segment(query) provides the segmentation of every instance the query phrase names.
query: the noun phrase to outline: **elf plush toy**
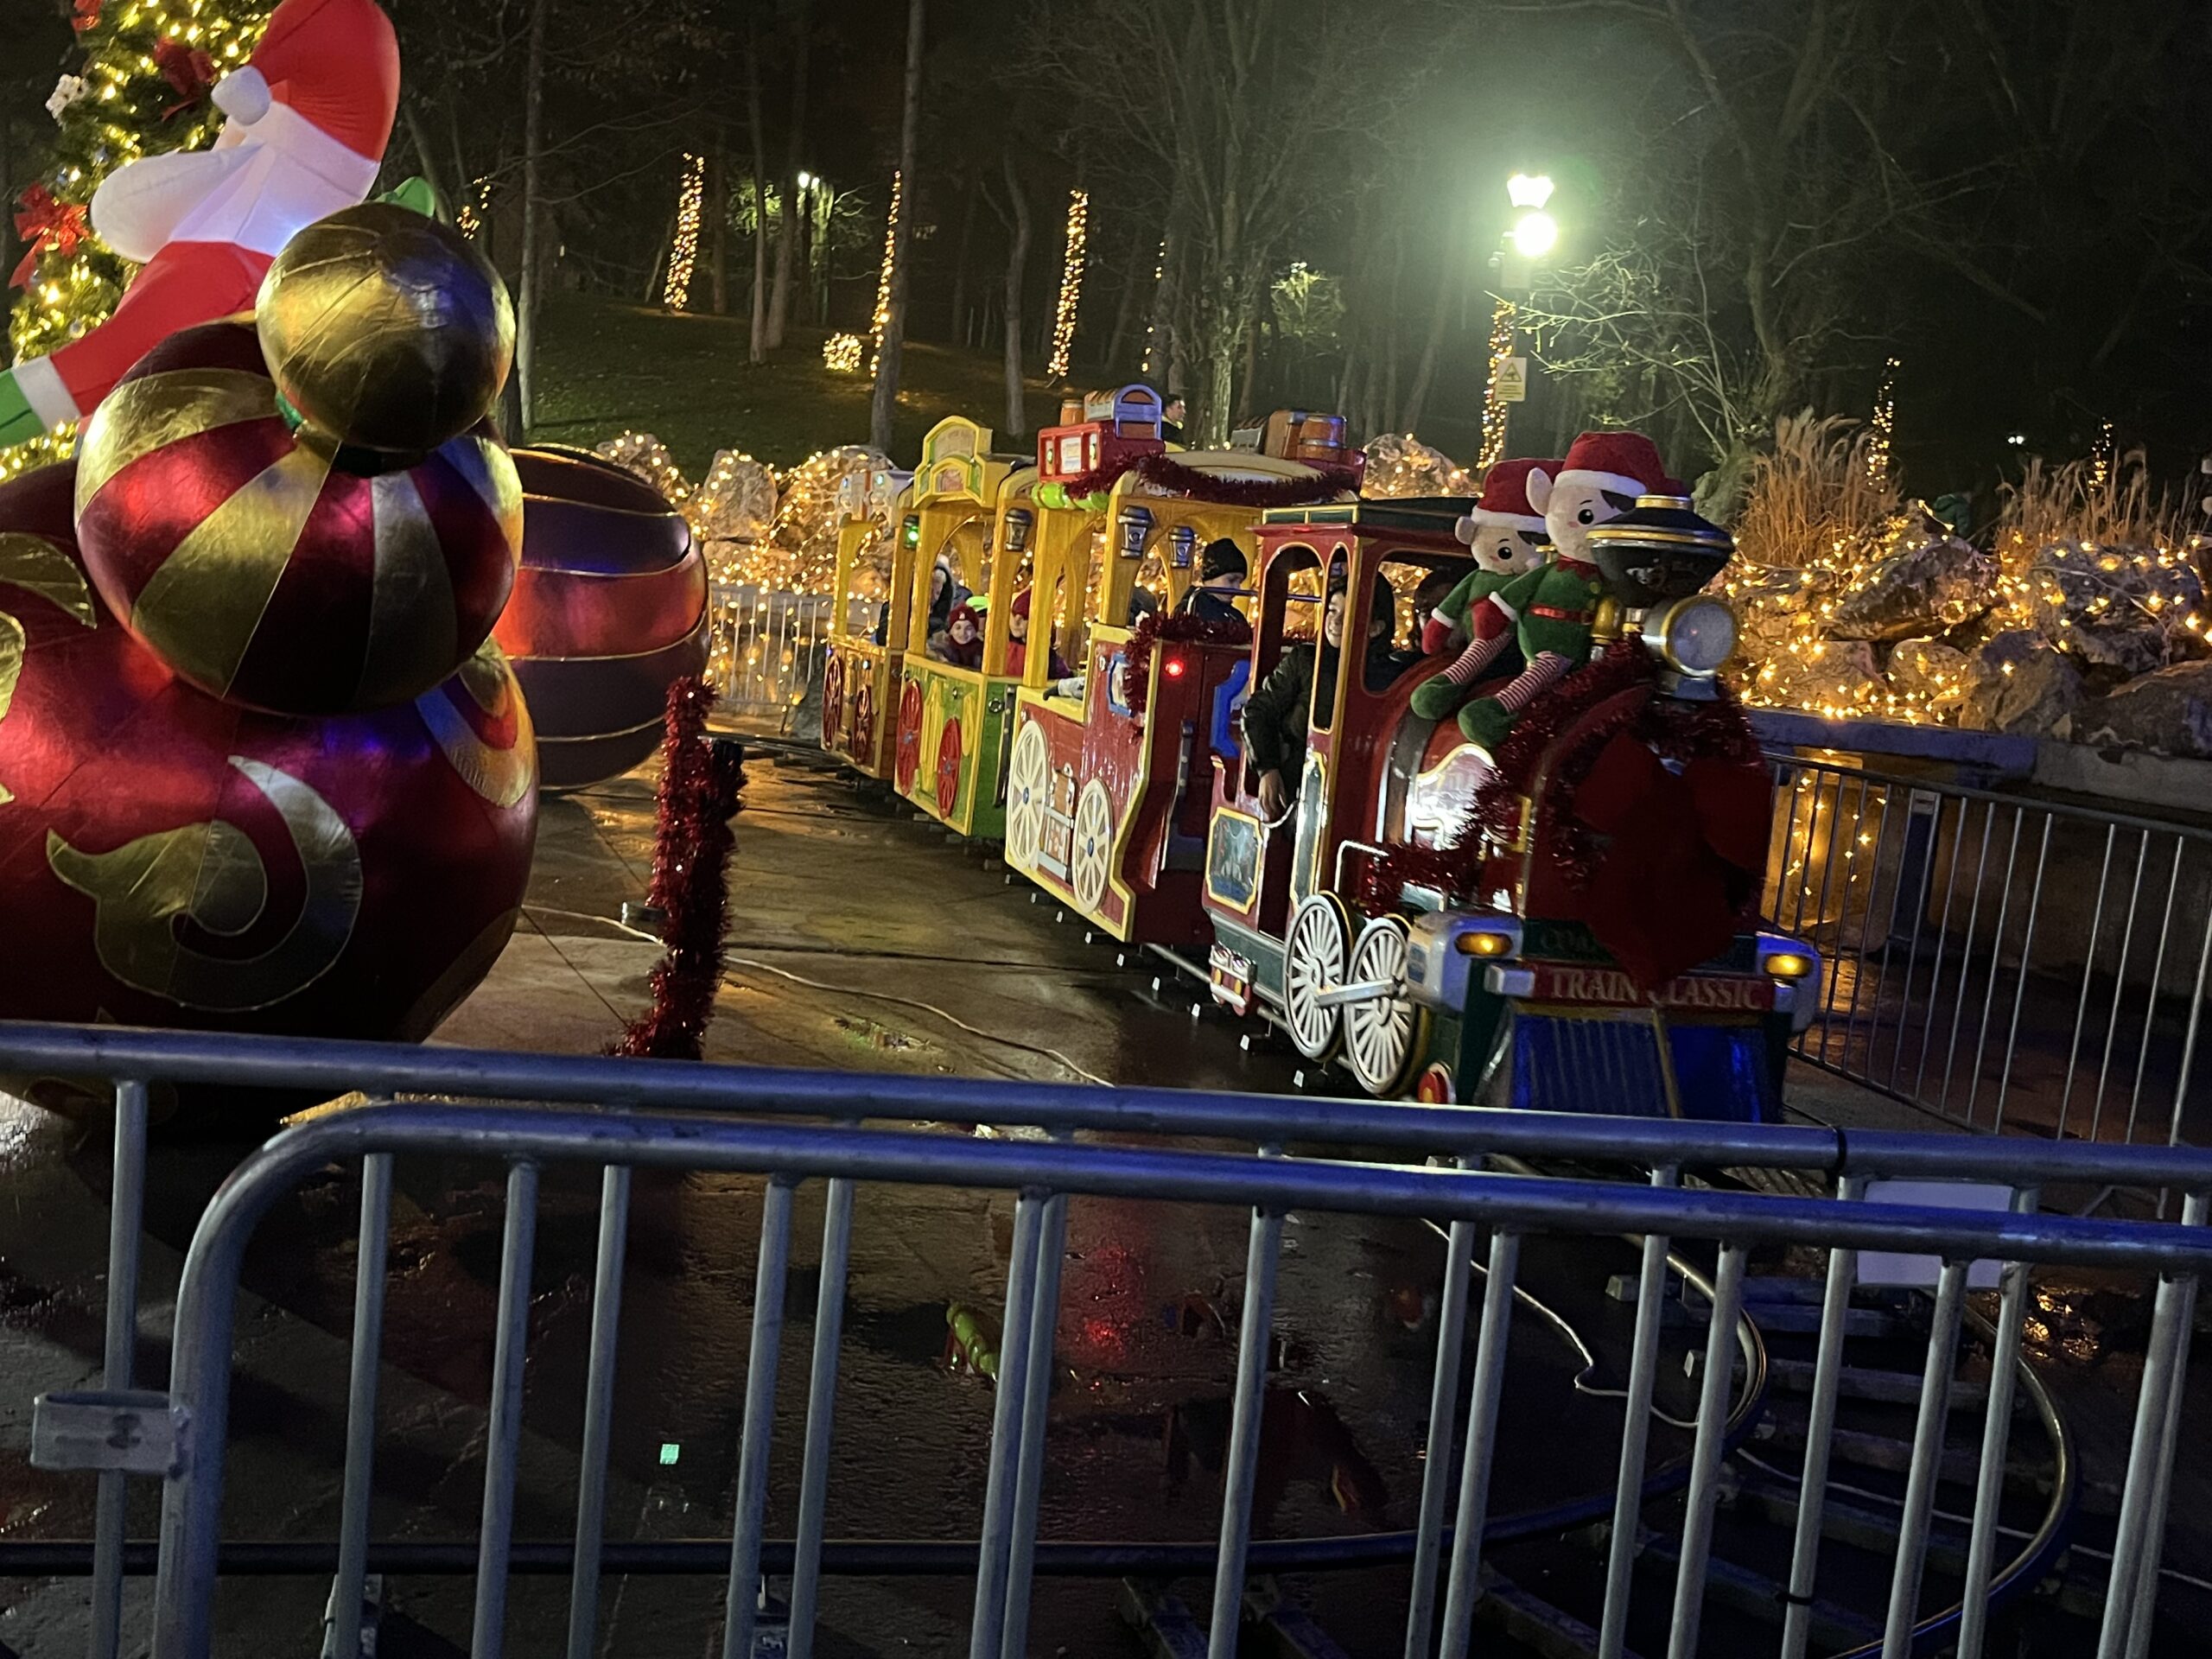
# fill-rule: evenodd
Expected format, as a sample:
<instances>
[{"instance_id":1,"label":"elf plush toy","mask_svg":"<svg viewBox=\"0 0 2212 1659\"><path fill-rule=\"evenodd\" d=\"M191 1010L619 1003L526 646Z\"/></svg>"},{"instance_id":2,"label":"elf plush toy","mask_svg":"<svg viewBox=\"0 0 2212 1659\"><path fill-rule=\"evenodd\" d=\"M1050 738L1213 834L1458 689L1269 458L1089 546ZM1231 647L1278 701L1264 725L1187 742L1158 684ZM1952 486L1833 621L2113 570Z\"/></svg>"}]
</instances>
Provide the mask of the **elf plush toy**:
<instances>
[{"instance_id":1,"label":"elf plush toy","mask_svg":"<svg viewBox=\"0 0 2212 1659\"><path fill-rule=\"evenodd\" d=\"M93 194L92 226L118 255L144 263L110 320L50 354L0 373L0 446L19 442L88 414L143 355L177 330L252 309L258 288L276 254L305 226L365 200L372 191L395 118L400 71L392 24L373 0L282 0L247 64L219 81L210 96L229 118L212 148L142 158L117 169Z\"/></svg>"},{"instance_id":2,"label":"elf plush toy","mask_svg":"<svg viewBox=\"0 0 2212 1659\"><path fill-rule=\"evenodd\" d=\"M1528 486L1531 475L1548 477L1557 473L1560 463L1550 461L1519 460L1498 462L1488 471L1475 511L1457 523L1458 537L1469 545L1476 569L1458 584L1426 621L1421 641L1424 654L1438 655L1484 624L1500 635L1508 632L1502 615L1481 605L1491 594L1544 561L1552 548L1543 518L1530 504ZM1416 690L1412 699L1413 712L1426 719L1440 720L1459 705L1471 682L1447 675L1435 677Z\"/></svg>"},{"instance_id":3,"label":"elf plush toy","mask_svg":"<svg viewBox=\"0 0 2212 1659\"><path fill-rule=\"evenodd\" d=\"M1493 753L1522 709L1555 681L1587 660L1596 607L1604 592L1603 576L1587 556L1587 531L1630 510L1641 494L1687 494L1685 487L1668 476L1654 444L1639 433L1584 433L1571 447L1555 478L1533 467L1525 480L1529 502L1541 508L1554 550L1554 559L1501 585L1477 607L1470 644L1451 667L1420 688L1421 693L1444 683L1468 686L1512 644L1517 643L1528 666L1496 695L1470 702L1459 711L1461 730L1476 747Z\"/></svg>"}]
</instances>

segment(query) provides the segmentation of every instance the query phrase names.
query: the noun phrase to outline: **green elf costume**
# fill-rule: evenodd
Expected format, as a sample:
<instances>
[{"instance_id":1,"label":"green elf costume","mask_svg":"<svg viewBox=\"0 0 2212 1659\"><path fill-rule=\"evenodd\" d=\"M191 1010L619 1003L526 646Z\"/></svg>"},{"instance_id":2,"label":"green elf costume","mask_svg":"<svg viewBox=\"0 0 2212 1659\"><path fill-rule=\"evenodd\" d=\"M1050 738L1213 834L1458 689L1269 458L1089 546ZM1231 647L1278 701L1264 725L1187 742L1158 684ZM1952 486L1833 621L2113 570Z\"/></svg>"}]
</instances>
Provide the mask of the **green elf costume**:
<instances>
[{"instance_id":1,"label":"green elf costume","mask_svg":"<svg viewBox=\"0 0 2212 1659\"><path fill-rule=\"evenodd\" d=\"M1517 460L1498 462L1487 472L1476 508L1456 524L1458 537L1469 545L1475 569L1455 587L1426 621L1421 641L1425 655L1440 655L1457 639L1472 638L1478 625L1501 635L1509 632L1503 616L1482 602L1543 562L1552 549L1543 518L1529 502L1528 483L1532 473L1555 474L1558 461ZM1441 720L1465 701L1472 673L1459 674L1457 653L1452 665L1417 688L1411 699L1412 710L1423 719Z\"/></svg>"},{"instance_id":2,"label":"green elf costume","mask_svg":"<svg viewBox=\"0 0 2212 1659\"><path fill-rule=\"evenodd\" d=\"M1537 465L1526 475L1527 499L1541 508L1555 554L1551 562L1502 583L1478 603L1470 626L1471 642L1456 662L1418 690L1414 709L1421 713L1421 694L1444 683L1466 687L1516 643L1527 664L1520 675L1493 696L1475 699L1459 709L1459 722L1469 742L1492 754L1520 714L1543 690L1587 660L1597 604L1605 590L1603 577L1586 553L1587 531L1630 510L1643 494L1687 494L1683 486L1668 476L1655 445L1640 433L1585 433L1573 442L1554 478ZM1439 691L1430 702L1448 707L1448 693Z\"/></svg>"}]
</instances>

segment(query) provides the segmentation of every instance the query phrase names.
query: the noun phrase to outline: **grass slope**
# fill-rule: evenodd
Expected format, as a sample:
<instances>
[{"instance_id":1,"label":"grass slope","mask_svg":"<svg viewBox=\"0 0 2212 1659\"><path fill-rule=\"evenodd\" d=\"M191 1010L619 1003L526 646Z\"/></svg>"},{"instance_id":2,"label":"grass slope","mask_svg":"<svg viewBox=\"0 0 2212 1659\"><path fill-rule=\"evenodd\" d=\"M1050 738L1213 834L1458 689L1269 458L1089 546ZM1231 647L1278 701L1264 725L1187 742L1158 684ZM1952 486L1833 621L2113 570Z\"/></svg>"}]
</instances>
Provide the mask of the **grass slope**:
<instances>
[{"instance_id":1,"label":"grass slope","mask_svg":"<svg viewBox=\"0 0 2212 1659\"><path fill-rule=\"evenodd\" d=\"M866 374L832 374L821 362L822 330L794 329L784 351L761 366L747 363L747 320L671 314L655 308L567 295L548 298L541 349L542 407L534 438L587 447L629 429L658 436L689 477L702 478L717 448L737 448L777 466L791 465L827 447L867 440L871 381ZM892 453L897 463L912 467L926 429L948 415L959 414L995 428L1003 411L1001 371L998 358L911 340L905 350ZM1031 431L1056 417L1059 398L1034 378L1028 383L1027 408ZM1027 450L1031 441L1001 440L1001 449Z\"/></svg>"}]
</instances>

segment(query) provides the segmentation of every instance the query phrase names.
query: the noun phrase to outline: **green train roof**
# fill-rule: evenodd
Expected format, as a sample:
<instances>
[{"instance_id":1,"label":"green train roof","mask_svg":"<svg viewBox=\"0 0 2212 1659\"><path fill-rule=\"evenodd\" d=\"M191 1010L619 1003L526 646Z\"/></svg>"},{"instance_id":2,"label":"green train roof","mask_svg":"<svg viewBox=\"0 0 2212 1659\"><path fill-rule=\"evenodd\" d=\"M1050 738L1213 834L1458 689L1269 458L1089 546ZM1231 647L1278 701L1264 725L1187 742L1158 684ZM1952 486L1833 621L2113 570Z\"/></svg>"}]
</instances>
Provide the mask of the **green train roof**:
<instances>
[{"instance_id":1,"label":"green train roof","mask_svg":"<svg viewBox=\"0 0 2212 1659\"><path fill-rule=\"evenodd\" d=\"M1370 499L1270 509L1262 513L1262 524L1355 525L1402 531L1426 532L1452 539L1458 520L1472 511L1476 504L1472 497L1418 497Z\"/></svg>"}]
</instances>

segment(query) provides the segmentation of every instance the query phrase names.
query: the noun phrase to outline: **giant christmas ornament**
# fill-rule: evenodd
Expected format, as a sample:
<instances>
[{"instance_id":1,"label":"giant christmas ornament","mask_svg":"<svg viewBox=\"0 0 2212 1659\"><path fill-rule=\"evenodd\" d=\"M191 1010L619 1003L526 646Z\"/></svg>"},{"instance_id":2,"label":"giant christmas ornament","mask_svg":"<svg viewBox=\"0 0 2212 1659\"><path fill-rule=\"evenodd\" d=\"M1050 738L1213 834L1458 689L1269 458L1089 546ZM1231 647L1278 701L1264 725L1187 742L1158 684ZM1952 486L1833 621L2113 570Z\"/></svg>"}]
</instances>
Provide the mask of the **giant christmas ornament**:
<instances>
[{"instance_id":1,"label":"giant christmas ornament","mask_svg":"<svg viewBox=\"0 0 2212 1659\"><path fill-rule=\"evenodd\" d=\"M266 714L207 696L176 675L118 621L79 559L72 531L73 468L65 464L0 486L0 1017L387 1038L425 1037L486 971L506 942L524 893L534 835L536 771L528 711L497 648L487 645L435 689L370 713L320 719Z\"/></svg>"},{"instance_id":2,"label":"giant christmas ornament","mask_svg":"<svg viewBox=\"0 0 2212 1659\"><path fill-rule=\"evenodd\" d=\"M372 188L395 118L400 72L395 33L374 0L282 0L247 64L222 79L211 95L229 120L211 149L145 157L123 166L104 181L92 200L91 226L122 257L144 263L111 319L52 353L0 373L0 447L20 442L90 413L145 353L176 330L248 310L273 257L304 226L365 199Z\"/></svg>"},{"instance_id":3,"label":"giant christmas ornament","mask_svg":"<svg viewBox=\"0 0 2212 1659\"><path fill-rule=\"evenodd\" d=\"M513 584L521 532L520 486L504 448L480 426L419 456L391 455L358 443L353 432L295 424L276 395L254 328L226 321L187 330L159 346L134 368L89 423L75 479L83 560L106 604L160 659L205 692L258 708L298 715L356 711L409 700L445 680L486 638ZM436 327L412 331L395 321L367 336L402 383L414 379ZM286 342L339 332L335 326L274 330ZM464 413L447 405L419 429L426 435ZM458 238L399 208L394 218Z\"/></svg>"},{"instance_id":4,"label":"giant christmas ornament","mask_svg":"<svg viewBox=\"0 0 2212 1659\"><path fill-rule=\"evenodd\" d=\"M523 556L513 596L499 620L495 638L513 663L537 723L543 780L550 790L585 787L621 775L646 759L660 743L668 690L676 679L702 671L710 635L704 562L683 516L659 492L613 463L573 452L522 448L512 454L524 493Z\"/></svg>"}]
</instances>

